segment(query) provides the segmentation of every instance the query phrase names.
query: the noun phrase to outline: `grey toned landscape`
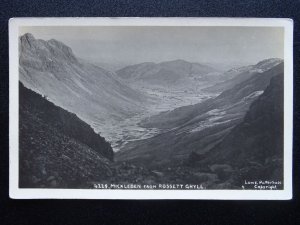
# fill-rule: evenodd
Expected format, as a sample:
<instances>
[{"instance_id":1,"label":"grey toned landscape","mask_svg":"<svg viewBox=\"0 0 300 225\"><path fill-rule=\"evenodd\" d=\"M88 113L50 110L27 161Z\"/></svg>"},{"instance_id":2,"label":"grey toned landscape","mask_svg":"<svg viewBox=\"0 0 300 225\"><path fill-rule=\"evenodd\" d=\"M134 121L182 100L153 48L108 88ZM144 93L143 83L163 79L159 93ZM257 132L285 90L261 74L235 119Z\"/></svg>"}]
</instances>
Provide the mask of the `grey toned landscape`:
<instances>
[{"instance_id":1,"label":"grey toned landscape","mask_svg":"<svg viewBox=\"0 0 300 225\"><path fill-rule=\"evenodd\" d=\"M283 85L284 71L283 50L283 28L261 27L22 27L19 39L19 166L19 188L112 188L137 187L158 189L175 185L196 185L202 189L256 189L252 182L264 182L266 189L283 189Z\"/></svg>"}]
</instances>

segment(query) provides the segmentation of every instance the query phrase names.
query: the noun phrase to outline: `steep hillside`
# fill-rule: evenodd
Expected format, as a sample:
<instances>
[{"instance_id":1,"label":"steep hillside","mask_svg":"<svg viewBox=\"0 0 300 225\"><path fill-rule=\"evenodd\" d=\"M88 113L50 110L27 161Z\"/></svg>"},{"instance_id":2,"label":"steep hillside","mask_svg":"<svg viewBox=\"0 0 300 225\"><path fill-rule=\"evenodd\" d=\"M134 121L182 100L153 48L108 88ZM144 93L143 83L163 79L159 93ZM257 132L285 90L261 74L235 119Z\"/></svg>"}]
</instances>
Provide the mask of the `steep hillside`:
<instances>
[{"instance_id":1,"label":"steep hillside","mask_svg":"<svg viewBox=\"0 0 300 225\"><path fill-rule=\"evenodd\" d=\"M20 140L19 144L20 174L20 179L19 183L20 187L61 187L75 188L80 187L88 187L90 182L97 180L102 180L108 176L111 172L108 166L113 157L113 152L109 143L99 135L95 133L91 127L79 119L76 115L66 111L50 102L38 94L26 88L20 82L19 93L19 112Z\"/></svg>"},{"instance_id":2,"label":"steep hillside","mask_svg":"<svg viewBox=\"0 0 300 225\"><path fill-rule=\"evenodd\" d=\"M211 162L218 163L226 163L235 166L242 167L251 162L256 163L260 165L264 165L268 163L278 161L282 162L283 156L283 75L281 74L272 78L270 84L261 96L257 100L253 102L242 123L235 127L226 137L226 138L209 152L203 162L207 163Z\"/></svg>"},{"instance_id":3,"label":"steep hillside","mask_svg":"<svg viewBox=\"0 0 300 225\"><path fill-rule=\"evenodd\" d=\"M257 74L262 73L270 69L279 64L284 60L276 58L270 58L272 59L268 59L261 61L255 65L243 67L232 69L224 73L224 76L228 77L228 79L224 81L218 83L210 87L203 89L203 91L216 92L222 92L229 89L234 87L237 84L247 80L248 79L254 75L252 74Z\"/></svg>"},{"instance_id":4,"label":"steep hillside","mask_svg":"<svg viewBox=\"0 0 300 225\"><path fill-rule=\"evenodd\" d=\"M107 128L112 123L134 115L142 110L148 99L140 92L132 89L121 82L120 78L113 73L78 59L73 53L71 48L56 40L52 39L47 41L36 39L30 34L25 34L19 38L19 51L20 55L19 59L20 65L19 69L20 77L20 81L27 87L40 94L44 95L57 105L77 115L99 132L105 133Z\"/></svg>"},{"instance_id":5,"label":"steep hillside","mask_svg":"<svg viewBox=\"0 0 300 225\"><path fill-rule=\"evenodd\" d=\"M236 188L252 189L254 185L244 181L251 181L262 182L263 186L267 185L276 189L282 189L284 184L283 175L283 120L283 74L280 74L271 79L270 84L261 96L253 102L243 121L236 126L222 141L206 154L199 155L193 152L190 156L190 163L196 168L206 169L212 173L217 174L219 180L219 184L213 184L211 188L223 188L225 187L229 189Z\"/></svg>"},{"instance_id":6,"label":"steep hillside","mask_svg":"<svg viewBox=\"0 0 300 225\"><path fill-rule=\"evenodd\" d=\"M211 99L199 104L183 107L151 117L143 122L142 126L156 127L164 130L163 133L146 140L137 141L127 144L121 151L117 153L116 158L121 161L126 160L137 162L142 162L151 166L160 166L178 161L182 161L188 158L191 152L202 154L208 152L215 146L238 124L242 121L251 104L261 95L269 84L271 78L275 76L283 73L283 62L269 70L262 73L255 74L247 80L234 86L232 89L225 91L215 98Z\"/></svg>"}]
</instances>

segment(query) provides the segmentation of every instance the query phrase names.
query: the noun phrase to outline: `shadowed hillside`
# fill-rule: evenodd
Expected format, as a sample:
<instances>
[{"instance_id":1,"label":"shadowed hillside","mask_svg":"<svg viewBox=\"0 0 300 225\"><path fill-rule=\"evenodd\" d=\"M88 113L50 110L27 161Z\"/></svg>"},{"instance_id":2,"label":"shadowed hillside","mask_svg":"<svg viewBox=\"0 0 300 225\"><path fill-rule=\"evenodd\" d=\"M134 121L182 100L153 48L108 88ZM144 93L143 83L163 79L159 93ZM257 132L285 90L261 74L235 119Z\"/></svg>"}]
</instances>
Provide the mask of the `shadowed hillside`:
<instances>
[{"instance_id":1,"label":"shadowed hillside","mask_svg":"<svg viewBox=\"0 0 300 225\"><path fill-rule=\"evenodd\" d=\"M101 180L112 172L108 167L109 161L113 160L113 152L109 143L99 135L95 133L91 127L79 119L76 115L56 106L52 103L38 94L26 88L20 83L19 91L20 119L20 187L75 187L86 186L88 182L94 179Z\"/></svg>"},{"instance_id":2,"label":"shadowed hillside","mask_svg":"<svg viewBox=\"0 0 300 225\"><path fill-rule=\"evenodd\" d=\"M201 162L201 164L210 164L215 163L228 164L234 167L243 168L241 174L245 173L243 177L250 179L251 177L263 179L277 179L282 180L283 176L283 172L282 168L283 162L283 75L281 74L273 78L264 93L252 104L243 121L243 122L238 125L225 137L223 141L210 151Z\"/></svg>"}]
</instances>

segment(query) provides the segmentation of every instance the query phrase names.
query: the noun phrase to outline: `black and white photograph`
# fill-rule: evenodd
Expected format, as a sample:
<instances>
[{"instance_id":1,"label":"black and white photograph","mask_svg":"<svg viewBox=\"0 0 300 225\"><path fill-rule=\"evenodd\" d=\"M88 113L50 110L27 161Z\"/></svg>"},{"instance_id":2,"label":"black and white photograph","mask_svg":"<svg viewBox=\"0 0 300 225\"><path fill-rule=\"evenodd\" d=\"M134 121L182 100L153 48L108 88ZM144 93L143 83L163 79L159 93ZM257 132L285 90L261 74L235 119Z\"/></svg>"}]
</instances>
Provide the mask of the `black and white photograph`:
<instances>
[{"instance_id":1,"label":"black and white photograph","mask_svg":"<svg viewBox=\"0 0 300 225\"><path fill-rule=\"evenodd\" d=\"M262 19L146 18L45 18L18 18L10 20L10 196L17 198L71 198L192 199L290 199L292 194L292 108L293 101L292 22L287 19Z\"/></svg>"}]
</instances>

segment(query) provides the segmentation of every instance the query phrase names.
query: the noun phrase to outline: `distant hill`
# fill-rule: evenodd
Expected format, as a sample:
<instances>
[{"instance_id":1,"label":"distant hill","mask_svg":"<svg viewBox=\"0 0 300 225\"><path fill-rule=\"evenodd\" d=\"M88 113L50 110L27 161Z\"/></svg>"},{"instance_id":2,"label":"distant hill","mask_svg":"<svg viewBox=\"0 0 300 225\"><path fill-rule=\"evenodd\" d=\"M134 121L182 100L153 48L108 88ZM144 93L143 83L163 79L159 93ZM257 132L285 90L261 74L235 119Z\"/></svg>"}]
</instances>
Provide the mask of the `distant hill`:
<instances>
[{"instance_id":1,"label":"distant hill","mask_svg":"<svg viewBox=\"0 0 300 225\"><path fill-rule=\"evenodd\" d=\"M220 77L221 72L209 66L197 63L193 63L182 60L175 60L171 61L159 63L147 62L139 64L128 66L115 72L119 75L119 77L130 83L135 83L140 85L145 84L143 85L163 86L167 88L182 87L188 87L195 84L195 82L205 82L212 81Z\"/></svg>"},{"instance_id":2,"label":"distant hill","mask_svg":"<svg viewBox=\"0 0 300 225\"><path fill-rule=\"evenodd\" d=\"M66 187L71 188L84 187L88 187L88 183L97 180L102 180L108 176L111 172L108 165L114 158L114 154L110 145L104 138L94 132L90 126L81 120L74 114L67 111L57 106L50 102L44 97L26 88L20 82L19 89L19 139L20 179L19 183L20 187L25 188L41 187L60 188Z\"/></svg>"}]
</instances>

